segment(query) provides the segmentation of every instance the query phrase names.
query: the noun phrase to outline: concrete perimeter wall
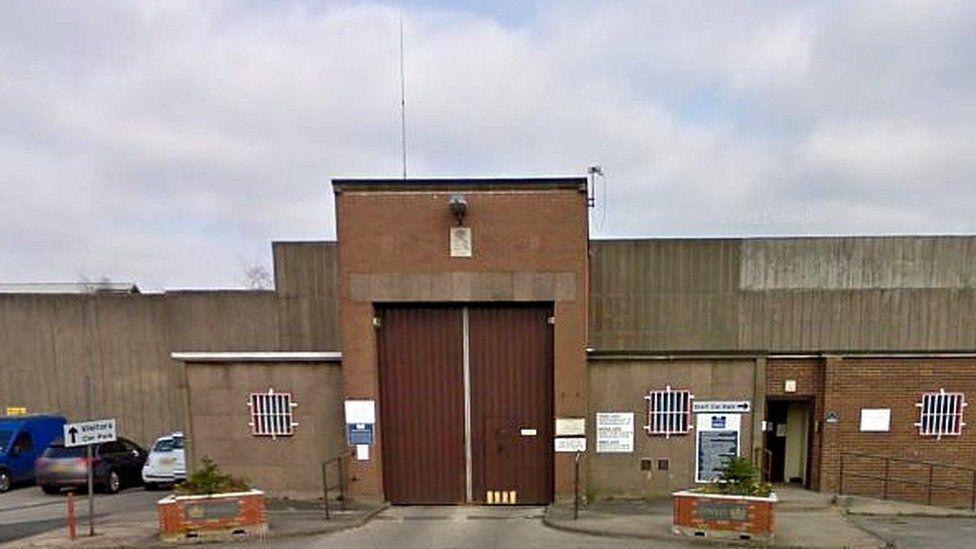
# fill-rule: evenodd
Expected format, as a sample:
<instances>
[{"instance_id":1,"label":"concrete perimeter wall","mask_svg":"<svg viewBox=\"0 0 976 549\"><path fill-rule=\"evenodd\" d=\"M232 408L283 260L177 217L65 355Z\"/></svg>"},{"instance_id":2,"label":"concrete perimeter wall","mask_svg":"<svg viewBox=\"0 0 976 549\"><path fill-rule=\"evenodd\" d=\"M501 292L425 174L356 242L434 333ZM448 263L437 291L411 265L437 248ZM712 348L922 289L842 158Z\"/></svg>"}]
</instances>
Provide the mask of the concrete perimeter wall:
<instances>
[{"instance_id":1,"label":"concrete perimeter wall","mask_svg":"<svg viewBox=\"0 0 976 549\"><path fill-rule=\"evenodd\" d=\"M186 390L182 363L169 358L173 351L338 351L338 327L335 294L335 243L324 242L307 243L275 243L276 291L215 290L211 291L174 291L158 294L0 294L0 414L7 406L23 406L30 412L56 412L75 420L85 418L84 380L89 374L93 380L93 409L95 417L117 417L121 434L148 446L160 434L186 428L185 408Z\"/></svg>"}]
</instances>

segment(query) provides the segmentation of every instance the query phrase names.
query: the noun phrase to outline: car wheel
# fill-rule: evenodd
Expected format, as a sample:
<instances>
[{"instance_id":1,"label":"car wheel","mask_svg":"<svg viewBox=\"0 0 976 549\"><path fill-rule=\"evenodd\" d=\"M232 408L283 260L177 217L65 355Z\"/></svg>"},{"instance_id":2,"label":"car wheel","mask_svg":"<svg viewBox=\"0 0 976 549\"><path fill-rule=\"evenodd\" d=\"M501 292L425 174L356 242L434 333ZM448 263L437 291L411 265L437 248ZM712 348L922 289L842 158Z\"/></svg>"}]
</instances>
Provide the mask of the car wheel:
<instances>
[{"instance_id":1,"label":"car wheel","mask_svg":"<svg viewBox=\"0 0 976 549\"><path fill-rule=\"evenodd\" d=\"M106 492L111 494L115 494L120 490L121 486L121 480L118 474L113 470L109 470L109 471L106 477L105 486Z\"/></svg>"},{"instance_id":2,"label":"car wheel","mask_svg":"<svg viewBox=\"0 0 976 549\"><path fill-rule=\"evenodd\" d=\"M4 469L0 469L0 493L6 492L10 490L12 483L12 478L9 472Z\"/></svg>"},{"instance_id":3,"label":"car wheel","mask_svg":"<svg viewBox=\"0 0 976 549\"><path fill-rule=\"evenodd\" d=\"M42 490L45 494L52 495L59 494L61 491L60 487L45 485L40 486Z\"/></svg>"}]
</instances>

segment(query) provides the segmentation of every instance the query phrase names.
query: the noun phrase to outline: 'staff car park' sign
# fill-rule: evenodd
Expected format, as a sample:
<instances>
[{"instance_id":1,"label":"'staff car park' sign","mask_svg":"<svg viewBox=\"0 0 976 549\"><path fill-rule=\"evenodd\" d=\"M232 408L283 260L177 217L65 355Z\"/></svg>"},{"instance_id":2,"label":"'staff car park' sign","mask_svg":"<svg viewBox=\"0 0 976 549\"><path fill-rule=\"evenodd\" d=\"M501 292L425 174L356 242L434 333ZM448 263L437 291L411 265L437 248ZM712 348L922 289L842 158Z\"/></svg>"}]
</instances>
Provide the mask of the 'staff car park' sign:
<instances>
[{"instance_id":1,"label":"'staff car park' sign","mask_svg":"<svg viewBox=\"0 0 976 549\"><path fill-rule=\"evenodd\" d=\"M72 447L116 441L116 424L115 419L104 419L75 423L65 424L63 428L63 437L65 447Z\"/></svg>"},{"instance_id":2,"label":"'staff car park' sign","mask_svg":"<svg viewBox=\"0 0 976 549\"><path fill-rule=\"evenodd\" d=\"M746 413L750 411L750 401L694 401L692 405L692 409L694 413Z\"/></svg>"}]
</instances>

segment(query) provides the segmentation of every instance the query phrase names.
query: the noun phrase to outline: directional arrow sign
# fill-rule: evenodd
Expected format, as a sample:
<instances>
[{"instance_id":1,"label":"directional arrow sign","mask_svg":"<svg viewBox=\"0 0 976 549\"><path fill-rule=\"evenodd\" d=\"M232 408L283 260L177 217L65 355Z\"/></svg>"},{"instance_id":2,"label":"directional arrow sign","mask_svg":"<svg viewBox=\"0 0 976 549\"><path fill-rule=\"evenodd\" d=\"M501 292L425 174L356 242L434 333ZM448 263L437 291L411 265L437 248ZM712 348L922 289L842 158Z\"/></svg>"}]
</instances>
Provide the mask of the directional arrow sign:
<instances>
[{"instance_id":1,"label":"directional arrow sign","mask_svg":"<svg viewBox=\"0 0 976 549\"><path fill-rule=\"evenodd\" d=\"M116 422L114 418L75 423L65 424L63 428L63 437L65 447L74 447L113 441L117 439L116 432Z\"/></svg>"},{"instance_id":2,"label":"directional arrow sign","mask_svg":"<svg viewBox=\"0 0 976 549\"><path fill-rule=\"evenodd\" d=\"M750 401L694 401L692 405L693 412L698 413L745 413L750 411Z\"/></svg>"}]
</instances>

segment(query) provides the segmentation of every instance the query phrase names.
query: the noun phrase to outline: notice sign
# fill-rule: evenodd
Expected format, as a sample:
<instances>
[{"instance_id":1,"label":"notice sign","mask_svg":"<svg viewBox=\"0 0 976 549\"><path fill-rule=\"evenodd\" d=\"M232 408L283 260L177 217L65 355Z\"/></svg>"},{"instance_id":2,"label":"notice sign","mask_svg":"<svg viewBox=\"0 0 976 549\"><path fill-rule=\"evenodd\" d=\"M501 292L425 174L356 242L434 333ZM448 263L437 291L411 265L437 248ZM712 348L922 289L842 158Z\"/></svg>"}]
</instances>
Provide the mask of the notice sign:
<instances>
[{"instance_id":1,"label":"notice sign","mask_svg":"<svg viewBox=\"0 0 976 549\"><path fill-rule=\"evenodd\" d=\"M741 418L740 414L698 414L696 424L696 482L712 482L719 478L730 460L739 455L739 445Z\"/></svg>"},{"instance_id":2,"label":"notice sign","mask_svg":"<svg viewBox=\"0 0 976 549\"><path fill-rule=\"evenodd\" d=\"M563 453L586 452L586 437L567 437L565 438L556 438L554 442L554 448L555 452Z\"/></svg>"},{"instance_id":3,"label":"notice sign","mask_svg":"<svg viewBox=\"0 0 976 549\"><path fill-rule=\"evenodd\" d=\"M750 401L694 401L692 405L693 412L698 413L745 413L750 411Z\"/></svg>"},{"instance_id":4,"label":"notice sign","mask_svg":"<svg viewBox=\"0 0 976 549\"><path fill-rule=\"evenodd\" d=\"M609 412L596 414L596 453L628 453L633 452L634 444L634 413L624 413Z\"/></svg>"},{"instance_id":5,"label":"notice sign","mask_svg":"<svg viewBox=\"0 0 976 549\"><path fill-rule=\"evenodd\" d=\"M105 442L116 441L116 424L115 419L104 419L91 421L68 424L63 425L63 438L65 447L74 447Z\"/></svg>"},{"instance_id":6,"label":"notice sign","mask_svg":"<svg viewBox=\"0 0 976 549\"><path fill-rule=\"evenodd\" d=\"M374 424L369 423L365 424L347 424L347 442L349 446L364 445L372 445L374 442Z\"/></svg>"}]
</instances>

